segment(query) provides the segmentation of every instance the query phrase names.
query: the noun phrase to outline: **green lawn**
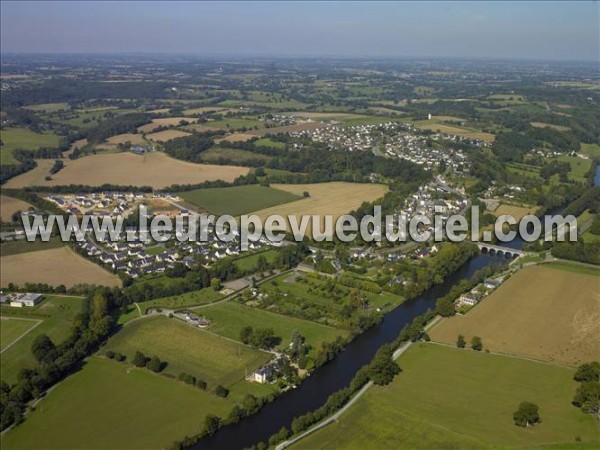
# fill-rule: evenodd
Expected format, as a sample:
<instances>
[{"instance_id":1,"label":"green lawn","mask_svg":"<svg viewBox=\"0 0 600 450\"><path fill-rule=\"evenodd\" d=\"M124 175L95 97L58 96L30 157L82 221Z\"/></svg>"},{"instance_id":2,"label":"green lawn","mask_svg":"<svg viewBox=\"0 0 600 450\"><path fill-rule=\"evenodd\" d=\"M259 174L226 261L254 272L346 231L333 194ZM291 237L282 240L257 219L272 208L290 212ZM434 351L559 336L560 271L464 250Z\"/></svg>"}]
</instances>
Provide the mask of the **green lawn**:
<instances>
[{"instance_id":1,"label":"green lawn","mask_svg":"<svg viewBox=\"0 0 600 450\"><path fill-rule=\"evenodd\" d=\"M188 292L183 294L169 297L160 298L144 302L140 302L138 303L143 313L150 308L158 307L177 310L185 307L201 305L214 302L223 298L224 297L212 288L208 287L200 290Z\"/></svg>"},{"instance_id":2,"label":"green lawn","mask_svg":"<svg viewBox=\"0 0 600 450\"><path fill-rule=\"evenodd\" d=\"M268 263L272 263L277 255L278 251L274 249L270 249L262 252L244 256L235 260L234 263L241 271L253 272L255 271L258 260L261 255L265 258Z\"/></svg>"},{"instance_id":3,"label":"green lawn","mask_svg":"<svg viewBox=\"0 0 600 450\"><path fill-rule=\"evenodd\" d=\"M279 149L284 149L285 147L285 143L277 141L275 141L269 138L263 138L256 141L254 145L261 147L271 147Z\"/></svg>"},{"instance_id":4,"label":"green lawn","mask_svg":"<svg viewBox=\"0 0 600 450\"><path fill-rule=\"evenodd\" d=\"M0 164L17 164L18 162L13 156L12 151L18 148L28 150L36 150L42 147L58 147L60 140L59 136L52 134L42 134L33 132L25 128L6 128L1 130L0 135L3 144L0 150Z\"/></svg>"},{"instance_id":5,"label":"green lawn","mask_svg":"<svg viewBox=\"0 0 600 450\"><path fill-rule=\"evenodd\" d=\"M35 319L30 319L16 318L2 317L0 320L0 350L4 350L8 346L29 330L30 330L39 322Z\"/></svg>"},{"instance_id":6,"label":"green lawn","mask_svg":"<svg viewBox=\"0 0 600 450\"><path fill-rule=\"evenodd\" d=\"M598 144L593 144L581 143L581 153L582 153L591 157L595 157L600 158L600 145Z\"/></svg>"},{"instance_id":7,"label":"green lawn","mask_svg":"<svg viewBox=\"0 0 600 450\"><path fill-rule=\"evenodd\" d=\"M156 356L169 363L164 372L178 376L182 371L203 379L209 384L209 389L214 389L217 384L228 386L244 378L246 371L249 373L270 359L270 355L264 352L258 351L192 326L174 318L170 319L163 316L158 316L141 319L127 324L113 337L108 342L103 351L110 349L125 354L130 359L138 350L148 356Z\"/></svg>"},{"instance_id":8,"label":"green lawn","mask_svg":"<svg viewBox=\"0 0 600 450\"><path fill-rule=\"evenodd\" d=\"M297 318L289 317L230 301L196 311L201 313L206 317L210 318L214 322L210 325L209 330L234 340L239 340L240 330L245 326L250 326L254 328L272 328L276 336L280 337L282 341L278 348L288 347L293 332L298 331L306 338L306 342L316 350L322 342L333 342L337 336L346 335L345 331L328 326Z\"/></svg>"},{"instance_id":9,"label":"green lawn","mask_svg":"<svg viewBox=\"0 0 600 450\"><path fill-rule=\"evenodd\" d=\"M167 449L176 440L200 432L205 414L210 413L223 417L227 415L232 405L230 401L152 373L144 369L133 369L130 365L92 356L82 370L64 380L43 400L36 406L35 411L28 415L25 422L2 436L2 446L4 450L17 449Z\"/></svg>"},{"instance_id":10,"label":"green lawn","mask_svg":"<svg viewBox=\"0 0 600 450\"><path fill-rule=\"evenodd\" d=\"M70 335L70 330L73 318L81 311L84 299L76 297L65 297L53 295L49 295L37 306L33 308L12 308L4 305L0 310L1 317L10 318L24 318L42 320L42 322L0 356L1 365L0 369L1 379L9 383L15 382L19 371L23 368L31 367L36 363L30 351L34 338L41 334L47 334L55 344L59 344ZM4 330L1 338L4 340ZM4 327L4 319L1 326Z\"/></svg>"},{"instance_id":11,"label":"green lawn","mask_svg":"<svg viewBox=\"0 0 600 450\"><path fill-rule=\"evenodd\" d=\"M230 161L234 164L239 165L245 165L250 161L254 161L258 160L263 161L267 161L272 158L269 156L245 150L239 149L216 147L211 147L211 148L201 153L202 161L210 163L217 162L224 160Z\"/></svg>"},{"instance_id":12,"label":"green lawn","mask_svg":"<svg viewBox=\"0 0 600 450\"><path fill-rule=\"evenodd\" d=\"M45 250L62 247L66 244L57 236L51 238L48 242L44 242L38 239L32 242L30 242L24 239L21 240L9 241L0 244L0 256L6 256L23 253Z\"/></svg>"},{"instance_id":13,"label":"green lawn","mask_svg":"<svg viewBox=\"0 0 600 450\"><path fill-rule=\"evenodd\" d=\"M149 247L145 249L146 253L150 255L155 255L163 253L165 251L165 247L162 245L156 245L158 246Z\"/></svg>"},{"instance_id":14,"label":"green lawn","mask_svg":"<svg viewBox=\"0 0 600 450\"><path fill-rule=\"evenodd\" d=\"M235 216L248 213L299 199L299 196L279 190L259 185L246 185L233 187L198 189L179 194L187 201L206 210L210 213L217 215L229 214Z\"/></svg>"},{"instance_id":15,"label":"green lawn","mask_svg":"<svg viewBox=\"0 0 600 450\"><path fill-rule=\"evenodd\" d=\"M544 264L544 267L553 269L566 271L578 273L591 275L600 276L600 267L597 268L583 265L576 264L572 264L567 262L552 262Z\"/></svg>"},{"instance_id":16,"label":"green lawn","mask_svg":"<svg viewBox=\"0 0 600 450\"><path fill-rule=\"evenodd\" d=\"M599 425L592 416L584 414L570 403L578 384L572 380L573 370L525 360L429 344L419 343L409 349L398 361L403 371L389 386L372 388L335 423L300 441L294 448L316 449L337 448L342 449L417 448L421 449L442 448L454 449L471 448L533 448L540 445L565 444L570 448L580 448L574 439L578 436L586 448L597 448L599 440ZM521 401L530 401L539 405L542 423L531 428L522 428L514 425L512 415Z\"/></svg>"},{"instance_id":17,"label":"green lawn","mask_svg":"<svg viewBox=\"0 0 600 450\"><path fill-rule=\"evenodd\" d=\"M558 161L570 163L571 169L568 176L570 180L578 181L585 181L586 174L589 172L592 162L588 160L577 157L564 155L557 158Z\"/></svg>"}]
</instances>

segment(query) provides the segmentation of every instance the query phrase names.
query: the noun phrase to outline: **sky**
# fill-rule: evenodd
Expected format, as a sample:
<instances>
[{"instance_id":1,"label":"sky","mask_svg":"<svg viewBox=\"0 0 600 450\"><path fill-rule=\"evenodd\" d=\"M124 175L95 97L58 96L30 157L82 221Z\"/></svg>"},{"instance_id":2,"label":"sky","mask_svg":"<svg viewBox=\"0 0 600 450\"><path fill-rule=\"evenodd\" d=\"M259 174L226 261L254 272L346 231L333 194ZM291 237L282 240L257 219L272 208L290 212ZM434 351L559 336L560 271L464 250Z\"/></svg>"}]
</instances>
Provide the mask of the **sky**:
<instances>
[{"instance_id":1,"label":"sky","mask_svg":"<svg viewBox=\"0 0 600 450\"><path fill-rule=\"evenodd\" d=\"M435 57L468 58L472 57L556 60L598 60L600 9L598 1L560 1L416 2L405 1L389 2L261 2L247 1L183 2L41 1L2 1L0 5L0 47L2 52L73 53L174 53L204 55L376 57Z\"/></svg>"}]
</instances>

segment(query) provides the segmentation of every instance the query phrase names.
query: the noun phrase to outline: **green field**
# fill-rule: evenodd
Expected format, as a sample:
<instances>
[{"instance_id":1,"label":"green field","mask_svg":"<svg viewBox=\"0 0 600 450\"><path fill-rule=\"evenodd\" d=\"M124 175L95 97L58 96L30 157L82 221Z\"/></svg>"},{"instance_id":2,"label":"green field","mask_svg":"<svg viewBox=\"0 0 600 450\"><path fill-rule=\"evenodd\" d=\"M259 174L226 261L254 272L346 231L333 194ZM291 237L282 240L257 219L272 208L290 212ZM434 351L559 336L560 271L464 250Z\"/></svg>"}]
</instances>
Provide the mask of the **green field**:
<instances>
[{"instance_id":1,"label":"green field","mask_svg":"<svg viewBox=\"0 0 600 450\"><path fill-rule=\"evenodd\" d=\"M0 244L0 256L7 256L17 254L51 249L61 247L66 244L57 236L51 238L47 243L40 240L35 240L34 242L30 242L24 239L4 242L5 243Z\"/></svg>"},{"instance_id":2,"label":"green field","mask_svg":"<svg viewBox=\"0 0 600 450\"><path fill-rule=\"evenodd\" d=\"M267 161L272 158L269 156L245 150L239 149L216 147L211 147L211 148L201 153L202 161L210 163L219 162L222 160L226 160L236 165L242 165L246 164L250 161Z\"/></svg>"},{"instance_id":3,"label":"green field","mask_svg":"<svg viewBox=\"0 0 600 450\"><path fill-rule=\"evenodd\" d=\"M411 348L397 361L403 370L389 386L372 388L336 422L300 441L293 447L313 450L333 448L346 449L415 448L423 449L440 448L451 449L474 448L532 448L540 445L565 444L570 448L580 448L575 440L578 436L586 448L598 448L599 430L597 421L590 415L586 415L570 404L578 384L572 380L573 370L525 360L429 344L418 343ZM521 401L530 401L539 405L542 423L530 428L522 428L514 425L512 415Z\"/></svg>"},{"instance_id":4,"label":"green field","mask_svg":"<svg viewBox=\"0 0 600 450\"><path fill-rule=\"evenodd\" d=\"M0 164L17 164L18 162L13 156L12 151L18 148L28 150L36 150L42 147L58 147L60 140L59 136L52 134L42 134L33 132L25 128L6 128L1 130L0 134L0 138L3 144L0 148Z\"/></svg>"},{"instance_id":5,"label":"green field","mask_svg":"<svg viewBox=\"0 0 600 450\"><path fill-rule=\"evenodd\" d=\"M333 342L337 336L346 335L345 331L309 321L273 313L263 310L246 306L230 301L196 311L201 313L206 317L210 318L214 322L210 325L209 330L234 340L239 340L240 331L245 326L250 326L254 328L272 328L276 336L282 339L279 348L283 349L288 346L293 332L298 330L306 339L306 343L316 350L322 342Z\"/></svg>"},{"instance_id":6,"label":"green field","mask_svg":"<svg viewBox=\"0 0 600 450\"><path fill-rule=\"evenodd\" d=\"M38 322L36 319L28 319L18 318L0 317L0 350L4 351L4 349L10 345L21 336L33 328Z\"/></svg>"},{"instance_id":7,"label":"green field","mask_svg":"<svg viewBox=\"0 0 600 450\"><path fill-rule=\"evenodd\" d=\"M586 175L589 171L591 167L592 162L588 160L577 157L571 156L561 156L557 158L558 161L565 162L569 163L571 167L568 177L572 180L577 181L582 181L582 182L586 180Z\"/></svg>"},{"instance_id":8,"label":"green field","mask_svg":"<svg viewBox=\"0 0 600 450\"><path fill-rule=\"evenodd\" d=\"M200 290L188 292L183 294L174 296L161 298L139 303L140 308L144 311L150 308L159 307L177 310L186 307L207 304L221 299L224 297L212 288L208 287Z\"/></svg>"},{"instance_id":9,"label":"green field","mask_svg":"<svg viewBox=\"0 0 600 450\"><path fill-rule=\"evenodd\" d=\"M238 268L239 270L247 272L252 272L256 271L256 267L258 260L261 255L265 258L268 263L272 263L277 255L278 251L274 249L270 249L262 252L240 257L233 262Z\"/></svg>"},{"instance_id":10,"label":"green field","mask_svg":"<svg viewBox=\"0 0 600 450\"><path fill-rule=\"evenodd\" d=\"M0 373L0 378L8 383L15 382L19 371L23 368L31 367L36 363L30 351L34 338L42 333L49 336L55 344L59 344L70 335L71 324L76 315L80 312L83 304L83 299L78 297L66 297L50 295L34 308L12 308L4 305L0 310L1 317L12 318L19 317L38 320L42 320L42 323L12 346L1 354L0 360L1 364ZM4 327L4 319L1 326ZM2 336L4 342L4 330Z\"/></svg>"},{"instance_id":11,"label":"green field","mask_svg":"<svg viewBox=\"0 0 600 450\"><path fill-rule=\"evenodd\" d=\"M178 376L182 371L205 380L209 385L209 389L214 389L217 384L228 386L244 378L246 371L249 373L270 359L270 355L220 337L203 330L191 326L175 318L170 319L163 316L155 316L131 322L110 339L103 350L111 350L125 354L130 359L138 350L148 356L156 356L169 363L164 372Z\"/></svg>"},{"instance_id":12,"label":"green field","mask_svg":"<svg viewBox=\"0 0 600 450\"><path fill-rule=\"evenodd\" d=\"M271 147L279 149L284 149L285 147L285 143L277 141L267 138L263 138L256 141L255 145L259 147Z\"/></svg>"},{"instance_id":13,"label":"green field","mask_svg":"<svg viewBox=\"0 0 600 450\"><path fill-rule=\"evenodd\" d=\"M247 129L262 128L264 127L264 123L257 119L247 118L225 118L220 120L207 122L206 125L211 127L222 128L228 130L238 130Z\"/></svg>"},{"instance_id":14,"label":"green field","mask_svg":"<svg viewBox=\"0 0 600 450\"><path fill-rule=\"evenodd\" d=\"M35 411L28 415L24 423L2 436L2 446L3 450L16 449L159 449L168 448L174 441L201 431L204 416L209 412L224 417L231 408L231 402L196 388L154 374L144 369L134 369L127 364L92 356L81 370L60 383L49 395L36 406Z\"/></svg>"},{"instance_id":15,"label":"green field","mask_svg":"<svg viewBox=\"0 0 600 450\"><path fill-rule=\"evenodd\" d=\"M180 195L187 201L213 214L218 215L229 214L235 216L290 202L301 198L293 194L276 189L258 185L246 185L233 187L198 189L181 193Z\"/></svg>"},{"instance_id":16,"label":"green field","mask_svg":"<svg viewBox=\"0 0 600 450\"><path fill-rule=\"evenodd\" d=\"M70 105L65 102L61 103L51 103L31 105L24 107L26 109L39 112L55 112L70 109Z\"/></svg>"},{"instance_id":17,"label":"green field","mask_svg":"<svg viewBox=\"0 0 600 450\"><path fill-rule=\"evenodd\" d=\"M600 145L598 144L593 144L581 143L581 153L582 153L591 157L600 158Z\"/></svg>"}]
</instances>

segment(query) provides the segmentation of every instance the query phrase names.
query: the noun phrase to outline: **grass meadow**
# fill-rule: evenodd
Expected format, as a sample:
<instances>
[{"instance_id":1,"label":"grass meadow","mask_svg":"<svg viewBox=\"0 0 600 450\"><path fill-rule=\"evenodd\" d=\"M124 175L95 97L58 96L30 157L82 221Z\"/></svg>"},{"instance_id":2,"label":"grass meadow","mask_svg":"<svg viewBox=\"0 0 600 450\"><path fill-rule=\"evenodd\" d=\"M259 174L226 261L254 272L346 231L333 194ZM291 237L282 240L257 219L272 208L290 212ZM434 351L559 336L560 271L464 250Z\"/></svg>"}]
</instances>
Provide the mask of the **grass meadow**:
<instances>
[{"instance_id":1,"label":"grass meadow","mask_svg":"<svg viewBox=\"0 0 600 450\"><path fill-rule=\"evenodd\" d=\"M177 319L163 316L155 316L141 319L131 322L110 339L104 349L124 353L128 358L132 358L137 350L150 357L155 355L168 364L164 372L176 376L183 372L194 375L206 381L212 390L219 384L227 387L244 378L246 371L249 373L270 359L269 353L256 350L187 324Z\"/></svg>"},{"instance_id":2,"label":"grass meadow","mask_svg":"<svg viewBox=\"0 0 600 450\"><path fill-rule=\"evenodd\" d=\"M3 351L26 333L36 326L39 321L34 319L0 316L0 350Z\"/></svg>"},{"instance_id":3,"label":"grass meadow","mask_svg":"<svg viewBox=\"0 0 600 450\"><path fill-rule=\"evenodd\" d=\"M93 357L88 359L83 369L63 381L29 414L25 422L2 436L2 448L6 450L15 449L78 449L85 448L108 449L166 449L176 440L200 431L206 414L211 413L224 417L232 406L231 402L201 390L152 373L148 370L132 368L126 364L102 358Z\"/></svg>"},{"instance_id":4,"label":"grass meadow","mask_svg":"<svg viewBox=\"0 0 600 450\"><path fill-rule=\"evenodd\" d=\"M334 423L298 442L293 449L377 449L386 448L437 449L534 448L565 444L565 448L597 448L599 440L598 422L590 415L586 415L570 404L578 384L572 378L574 370L521 359L452 348L434 344L416 343L397 361L403 370L390 385L373 387ZM514 425L512 415L521 401L530 401L539 405L542 423L530 428L522 428ZM581 441L581 447L576 441L577 436Z\"/></svg>"},{"instance_id":5,"label":"grass meadow","mask_svg":"<svg viewBox=\"0 0 600 450\"><path fill-rule=\"evenodd\" d=\"M2 334L2 353L0 359L1 364L0 371L1 379L9 384L15 382L18 374L21 369L35 366L35 361L30 350L35 337L41 334L46 334L55 344L59 344L70 335L71 325L75 317L83 309L83 298L49 295L38 306L31 308L12 308L8 306L4 306L0 309ZM35 325L36 321L42 322L15 343L14 339L21 335L19 331L23 329L24 324ZM5 346L9 345L13 341L13 346L5 350Z\"/></svg>"},{"instance_id":6,"label":"grass meadow","mask_svg":"<svg viewBox=\"0 0 600 450\"><path fill-rule=\"evenodd\" d=\"M25 128L4 128L1 132L1 139L3 144L0 151L0 163L4 165L17 164L18 162L14 157L12 153L14 149L36 150L43 147L57 147L60 142L59 136L52 134L43 134L37 133Z\"/></svg>"},{"instance_id":7,"label":"grass meadow","mask_svg":"<svg viewBox=\"0 0 600 450\"><path fill-rule=\"evenodd\" d=\"M317 349L321 343L326 341L330 342L339 336L347 333L343 330L301 319L274 313L260 309L243 305L231 301L208 307L198 311L213 321L208 330L213 332L238 341L241 329L245 326L250 326L254 328L272 328L276 336L282 339L278 348L282 349L288 346L293 332L298 331L306 338L306 342L313 347L313 350Z\"/></svg>"},{"instance_id":8,"label":"grass meadow","mask_svg":"<svg viewBox=\"0 0 600 450\"><path fill-rule=\"evenodd\" d=\"M272 207L297 200L301 198L299 195L281 190L258 185L246 185L233 187L198 189L181 193L180 195L188 202L215 215L229 214L235 216L266 208Z\"/></svg>"}]
</instances>

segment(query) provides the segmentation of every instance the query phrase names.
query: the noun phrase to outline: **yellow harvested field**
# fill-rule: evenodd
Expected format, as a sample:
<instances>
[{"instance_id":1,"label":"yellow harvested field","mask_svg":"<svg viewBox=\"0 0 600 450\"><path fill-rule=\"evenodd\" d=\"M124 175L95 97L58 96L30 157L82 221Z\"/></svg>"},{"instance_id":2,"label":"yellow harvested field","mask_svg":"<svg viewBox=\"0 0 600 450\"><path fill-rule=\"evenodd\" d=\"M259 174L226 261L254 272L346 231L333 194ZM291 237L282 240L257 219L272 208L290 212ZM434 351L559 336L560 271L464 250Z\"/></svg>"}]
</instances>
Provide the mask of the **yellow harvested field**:
<instances>
[{"instance_id":1,"label":"yellow harvested field","mask_svg":"<svg viewBox=\"0 0 600 450\"><path fill-rule=\"evenodd\" d=\"M24 173L7 181L3 186L7 188L21 188L29 186L36 186L47 185L51 182L45 181L45 177L49 175L50 170L54 164L54 160L48 159L42 159L40 160L36 160L37 165L34 169ZM64 161L66 166L70 160L64 159Z\"/></svg>"},{"instance_id":2,"label":"yellow harvested field","mask_svg":"<svg viewBox=\"0 0 600 450\"><path fill-rule=\"evenodd\" d=\"M212 131L217 131L222 129L218 127L215 127L209 126L205 123L198 123L189 125L180 128L183 130L186 130L193 131L201 133Z\"/></svg>"},{"instance_id":3,"label":"yellow harvested field","mask_svg":"<svg viewBox=\"0 0 600 450\"><path fill-rule=\"evenodd\" d=\"M357 209L364 202L372 202L383 197L388 190L386 185L366 183L329 182L331 183L301 184L271 184L270 187L301 196L307 191L310 197L260 210L254 213L258 215L263 219L270 215L281 215L287 218L288 215L295 215L299 225L302 215L333 215L333 226L338 217ZM307 230L312 230L311 219Z\"/></svg>"},{"instance_id":4,"label":"yellow harvested field","mask_svg":"<svg viewBox=\"0 0 600 450\"><path fill-rule=\"evenodd\" d=\"M96 264L84 258L65 246L54 249L23 253L0 257L0 278L4 287L11 282L21 286L27 282L36 283L46 283L53 286L57 286L63 284L68 287L83 283L107 286L120 286L121 282L118 276L103 269Z\"/></svg>"},{"instance_id":5,"label":"yellow harvested field","mask_svg":"<svg viewBox=\"0 0 600 450\"><path fill-rule=\"evenodd\" d=\"M24 201L10 197L2 195L0 195L0 217L2 222L10 222L13 214L18 211L27 211L32 205Z\"/></svg>"},{"instance_id":6,"label":"yellow harvested field","mask_svg":"<svg viewBox=\"0 0 600 450\"><path fill-rule=\"evenodd\" d=\"M567 131L571 129L567 126L563 126L546 123L540 122L530 122L531 126L538 128L550 128L554 129L558 131Z\"/></svg>"},{"instance_id":7,"label":"yellow harvested field","mask_svg":"<svg viewBox=\"0 0 600 450\"><path fill-rule=\"evenodd\" d=\"M418 126L422 130L428 130L441 133L460 136L471 139L476 139L490 142L494 140L494 135L492 134L456 126L448 125L441 123L435 123L432 118L432 123L426 120L420 121L413 121L414 125Z\"/></svg>"},{"instance_id":8,"label":"yellow harvested field","mask_svg":"<svg viewBox=\"0 0 600 450\"><path fill-rule=\"evenodd\" d=\"M165 130L162 131L146 135L146 138L153 141L161 142L165 142L176 138L190 136L191 134L184 131L176 130Z\"/></svg>"},{"instance_id":9,"label":"yellow harvested field","mask_svg":"<svg viewBox=\"0 0 600 450\"><path fill-rule=\"evenodd\" d=\"M459 334L464 335L467 342L474 336L481 337L485 348L495 352L511 354L573 366L600 359L600 276L542 266L523 268L478 305L464 315L445 319L429 331L432 340L454 345Z\"/></svg>"},{"instance_id":10,"label":"yellow harvested field","mask_svg":"<svg viewBox=\"0 0 600 450\"><path fill-rule=\"evenodd\" d=\"M107 144L112 145L125 144L127 141L134 145L142 145L146 143L146 141L141 134L126 133L124 134L116 135L109 138L105 141Z\"/></svg>"},{"instance_id":11,"label":"yellow harvested field","mask_svg":"<svg viewBox=\"0 0 600 450\"><path fill-rule=\"evenodd\" d=\"M223 138L213 140L217 144L221 142L221 141L236 142L244 142L250 140L248 139L256 138L256 135L247 133L234 133L232 134L227 136Z\"/></svg>"},{"instance_id":12,"label":"yellow harvested field","mask_svg":"<svg viewBox=\"0 0 600 450\"><path fill-rule=\"evenodd\" d=\"M167 113L172 109L168 108L160 108L158 109L150 110L147 112L154 114L165 114Z\"/></svg>"},{"instance_id":13,"label":"yellow harvested field","mask_svg":"<svg viewBox=\"0 0 600 450\"><path fill-rule=\"evenodd\" d=\"M529 206L525 207L506 204L501 204L492 214L498 217L504 215L509 215L513 217L518 221L526 215L533 214L537 213L538 207L534 206Z\"/></svg>"},{"instance_id":14,"label":"yellow harvested field","mask_svg":"<svg viewBox=\"0 0 600 450\"><path fill-rule=\"evenodd\" d=\"M177 184L195 184L213 180L233 181L237 176L248 174L249 168L234 166L198 164L182 161L172 158L161 152L154 152L143 155L136 155L130 152L91 155L74 160L64 160L66 166L61 171L54 175L50 181L44 180L53 164L53 160L39 160L47 163L44 168L41 164L33 170L25 173L8 181L5 186L9 188L21 188L29 186L51 186L77 184L97 186L107 183L117 185L150 186L154 188L162 188Z\"/></svg>"},{"instance_id":15,"label":"yellow harvested field","mask_svg":"<svg viewBox=\"0 0 600 450\"><path fill-rule=\"evenodd\" d=\"M139 132L149 133L161 126L177 126L183 121L187 122L192 123L196 121L196 119L188 117L171 117L167 118L160 118L154 119L149 123L145 125L138 127Z\"/></svg>"}]
</instances>

